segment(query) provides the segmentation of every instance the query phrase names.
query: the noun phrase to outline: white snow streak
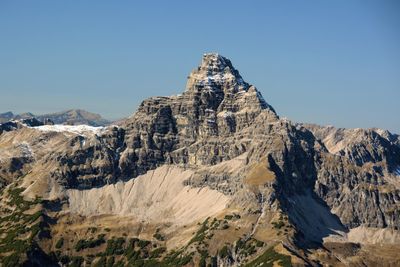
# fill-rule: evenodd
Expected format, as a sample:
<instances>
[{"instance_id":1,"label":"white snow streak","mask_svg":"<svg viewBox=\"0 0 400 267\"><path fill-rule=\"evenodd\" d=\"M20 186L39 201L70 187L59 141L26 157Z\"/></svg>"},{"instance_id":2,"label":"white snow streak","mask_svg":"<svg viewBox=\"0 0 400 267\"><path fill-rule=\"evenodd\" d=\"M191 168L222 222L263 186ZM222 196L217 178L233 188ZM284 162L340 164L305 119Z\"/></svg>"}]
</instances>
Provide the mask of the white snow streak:
<instances>
[{"instance_id":1,"label":"white snow streak","mask_svg":"<svg viewBox=\"0 0 400 267\"><path fill-rule=\"evenodd\" d=\"M106 127L97 127L86 125L45 125L41 126L33 127L32 128L45 132L68 132L80 135L91 135L96 134L96 135L102 132L105 128Z\"/></svg>"}]
</instances>

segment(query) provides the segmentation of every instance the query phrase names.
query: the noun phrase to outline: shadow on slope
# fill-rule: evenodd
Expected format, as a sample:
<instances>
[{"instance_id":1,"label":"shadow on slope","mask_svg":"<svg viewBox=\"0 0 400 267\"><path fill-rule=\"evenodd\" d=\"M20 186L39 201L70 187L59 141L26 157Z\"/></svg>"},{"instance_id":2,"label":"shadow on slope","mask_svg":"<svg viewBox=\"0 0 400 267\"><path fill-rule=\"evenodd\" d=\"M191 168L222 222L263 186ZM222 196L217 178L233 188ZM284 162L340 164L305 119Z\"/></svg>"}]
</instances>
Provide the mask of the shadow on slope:
<instances>
[{"instance_id":1,"label":"shadow on slope","mask_svg":"<svg viewBox=\"0 0 400 267\"><path fill-rule=\"evenodd\" d=\"M286 198L285 205L289 219L299 231L296 236L296 240L300 246L307 248L313 248L322 244L324 238L333 235L342 235L348 231L345 226L343 226L339 218L331 212L328 206L317 196L311 192L307 192L306 194L298 195L294 195Z\"/></svg>"},{"instance_id":2,"label":"shadow on slope","mask_svg":"<svg viewBox=\"0 0 400 267\"><path fill-rule=\"evenodd\" d=\"M342 235L348 231L339 218L339 217L332 213L326 202L313 192L318 173L316 163L319 157L315 149L319 142L309 130L302 131L296 130L285 144L285 149L278 156L271 154L268 157L269 164L277 179L275 186L277 197L281 205L282 209L287 215L290 222L294 225L297 230L295 244L304 248L311 248L320 247L325 237L332 235Z\"/></svg>"}]
</instances>

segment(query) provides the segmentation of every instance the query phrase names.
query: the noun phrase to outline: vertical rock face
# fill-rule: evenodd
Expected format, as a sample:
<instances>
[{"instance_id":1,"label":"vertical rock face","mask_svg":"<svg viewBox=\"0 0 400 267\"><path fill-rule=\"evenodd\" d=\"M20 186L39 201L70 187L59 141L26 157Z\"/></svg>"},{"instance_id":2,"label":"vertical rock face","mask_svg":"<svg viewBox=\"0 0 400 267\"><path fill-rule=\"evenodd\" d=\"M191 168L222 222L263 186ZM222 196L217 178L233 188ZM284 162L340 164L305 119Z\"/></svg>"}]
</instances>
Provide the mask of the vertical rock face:
<instances>
[{"instance_id":1,"label":"vertical rock face","mask_svg":"<svg viewBox=\"0 0 400 267\"><path fill-rule=\"evenodd\" d=\"M400 199L399 176L396 171L400 163L400 150L397 144L397 137L385 131L377 129L338 129L331 127L322 127L314 125L305 125L320 140L330 153L324 155L317 167L319 173L315 186L315 191L332 209L341 219L343 223L351 227L362 225L374 227L388 227L399 229L400 221L400 214L399 205Z\"/></svg>"},{"instance_id":2,"label":"vertical rock face","mask_svg":"<svg viewBox=\"0 0 400 267\"><path fill-rule=\"evenodd\" d=\"M267 104L256 88L245 82L229 60L217 54L205 54L199 67L189 74L186 90L180 95L168 97L155 97L143 101L138 110L123 126L127 131L127 146L121 157L121 169L123 174L133 173L140 174L161 164L167 163L197 165L198 164L214 164L237 156L246 151L246 142L234 139L235 134L250 126L261 113L265 113L266 120L277 120L278 117L272 107ZM224 141L217 138L229 138ZM234 143L239 143L236 147Z\"/></svg>"}]
</instances>

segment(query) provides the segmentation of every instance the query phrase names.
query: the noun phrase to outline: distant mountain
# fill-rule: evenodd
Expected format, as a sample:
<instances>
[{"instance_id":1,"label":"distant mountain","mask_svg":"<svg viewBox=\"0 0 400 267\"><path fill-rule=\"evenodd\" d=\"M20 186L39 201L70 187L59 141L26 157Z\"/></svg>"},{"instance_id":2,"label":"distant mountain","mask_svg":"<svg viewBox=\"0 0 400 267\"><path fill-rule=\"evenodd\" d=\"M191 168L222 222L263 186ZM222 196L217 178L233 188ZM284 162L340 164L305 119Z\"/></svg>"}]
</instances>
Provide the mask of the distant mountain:
<instances>
[{"instance_id":1,"label":"distant mountain","mask_svg":"<svg viewBox=\"0 0 400 267\"><path fill-rule=\"evenodd\" d=\"M87 111L79 109L73 109L69 110L55 113L40 115L36 117L42 121L46 119L50 119L56 124L63 124L74 125L85 124L93 126L103 126L109 124L109 121L101 117L99 114L91 113Z\"/></svg>"},{"instance_id":2,"label":"distant mountain","mask_svg":"<svg viewBox=\"0 0 400 267\"><path fill-rule=\"evenodd\" d=\"M35 115L31 113L14 114L10 111L5 113L0 114L0 123L4 123L11 120L18 120L31 118L35 118L42 122L46 120L50 120L56 124L78 125L83 124L94 126L104 126L110 123L109 121L103 118L98 114L92 113L84 110L78 109L70 109L72 110L61 111L61 112L45 114L41 115Z\"/></svg>"},{"instance_id":3,"label":"distant mountain","mask_svg":"<svg viewBox=\"0 0 400 267\"><path fill-rule=\"evenodd\" d=\"M13 112L9 111L8 112L2 113L0 113L0 123L3 123L12 120L18 120L31 118L35 117L35 115L31 113L27 112L29 113L14 114Z\"/></svg>"},{"instance_id":4,"label":"distant mountain","mask_svg":"<svg viewBox=\"0 0 400 267\"><path fill-rule=\"evenodd\" d=\"M6 113L1 113L0 116L0 123L4 123L5 122L13 119L15 115L11 112L4 112Z\"/></svg>"}]
</instances>

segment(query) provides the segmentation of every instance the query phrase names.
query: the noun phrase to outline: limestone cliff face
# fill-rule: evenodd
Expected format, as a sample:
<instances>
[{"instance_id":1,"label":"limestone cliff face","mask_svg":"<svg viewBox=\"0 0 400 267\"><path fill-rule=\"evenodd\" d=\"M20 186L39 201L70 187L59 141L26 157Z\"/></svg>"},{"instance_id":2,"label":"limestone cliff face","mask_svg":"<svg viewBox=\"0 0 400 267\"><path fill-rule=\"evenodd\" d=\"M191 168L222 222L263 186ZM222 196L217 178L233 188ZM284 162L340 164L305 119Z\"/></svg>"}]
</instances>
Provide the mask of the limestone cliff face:
<instances>
[{"instance_id":1,"label":"limestone cliff face","mask_svg":"<svg viewBox=\"0 0 400 267\"><path fill-rule=\"evenodd\" d=\"M400 222L400 140L398 136L378 129L365 130L359 129L350 130L293 123L280 118L255 87L245 82L229 60L219 54L205 54L199 67L190 73L185 91L180 95L165 97L153 97L143 101L136 112L117 126L97 127L33 125L26 122L11 122L0 125L0 186L5 187L19 177L23 177L30 190L37 192L50 199L68 197L74 200L74 209L85 215L102 210L91 203L89 212L82 207L80 200L103 196L113 200L114 205L125 202L118 195L119 186L111 186L120 182L129 182L123 188L127 199L138 199L136 195L130 196L130 188L140 191L132 182L138 176L143 180L149 172L165 165L170 165L191 171L182 183L189 188L211 188L228 197L222 203L242 208L245 216L260 215L252 231L254 233L258 224L262 224L266 210L282 210L297 232L296 239L306 242L310 239L319 242L334 231L343 232L358 226L398 229ZM99 190L108 185L107 192L98 191L85 192L81 190ZM136 210L125 206L116 210ZM112 209L103 200L102 205ZM112 198L106 194L112 191Z\"/></svg>"},{"instance_id":2,"label":"limestone cliff face","mask_svg":"<svg viewBox=\"0 0 400 267\"><path fill-rule=\"evenodd\" d=\"M247 84L233 67L228 59L216 54L205 54L200 66L189 75L186 91L182 95L167 97L156 97L145 100L134 115L122 125L126 132L125 148L121 155L121 160L120 164L123 175L131 173L139 174L164 163L190 165L210 165L231 159L245 152L251 139L249 134L248 139L240 138L239 134L253 124L258 116L262 113L266 121L276 121L278 118L273 109L264 100L255 87Z\"/></svg>"},{"instance_id":3,"label":"limestone cliff face","mask_svg":"<svg viewBox=\"0 0 400 267\"><path fill-rule=\"evenodd\" d=\"M342 222L351 227L362 225L381 228L385 227L400 228L400 212L399 207L400 195L399 182L400 150L397 144L397 136L378 129L338 129L331 127L322 127L314 125L306 125L324 145L330 153L323 156L318 164L318 176L315 186L315 191L331 208L341 218Z\"/></svg>"}]
</instances>

